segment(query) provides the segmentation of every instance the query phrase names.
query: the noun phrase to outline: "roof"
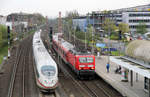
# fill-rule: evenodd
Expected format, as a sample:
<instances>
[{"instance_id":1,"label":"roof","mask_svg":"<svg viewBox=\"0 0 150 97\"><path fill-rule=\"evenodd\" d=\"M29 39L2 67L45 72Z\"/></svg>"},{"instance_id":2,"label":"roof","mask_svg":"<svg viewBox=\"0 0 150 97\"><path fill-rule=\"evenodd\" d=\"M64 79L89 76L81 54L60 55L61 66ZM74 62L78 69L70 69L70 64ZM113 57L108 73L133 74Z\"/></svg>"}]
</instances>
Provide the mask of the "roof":
<instances>
[{"instance_id":1,"label":"roof","mask_svg":"<svg viewBox=\"0 0 150 97\"><path fill-rule=\"evenodd\" d=\"M145 77L150 78L150 69L140 65L132 62L130 61L125 60L120 57L115 57L111 56L110 59L111 61L123 67L133 71Z\"/></svg>"},{"instance_id":2,"label":"roof","mask_svg":"<svg viewBox=\"0 0 150 97\"><path fill-rule=\"evenodd\" d=\"M82 55L89 55L92 53L88 52L86 51L88 50L84 51L82 49L82 51L74 46L74 45L70 43L62 38L61 37L59 41L58 38L59 34L60 36L63 34L59 33L55 33L57 34L53 35L53 41L54 39L57 43L61 43L62 46L69 51L70 51L75 54Z\"/></svg>"},{"instance_id":3,"label":"roof","mask_svg":"<svg viewBox=\"0 0 150 97\"><path fill-rule=\"evenodd\" d=\"M38 64L36 64L39 69L40 67L46 65L50 65L56 67L57 65L53 59L48 52L44 45L42 40L41 39L40 34L40 30L39 32L35 32L33 39L33 48L35 60L38 61L36 63Z\"/></svg>"},{"instance_id":4,"label":"roof","mask_svg":"<svg viewBox=\"0 0 150 97\"><path fill-rule=\"evenodd\" d=\"M60 33L55 33L57 34L53 35L53 41L54 39L57 43L61 43L61 45L69 51L70 50L74 48L74 46L70 43L62 38L61 37L59 41L58 38L59 34L61 36L63 35Z\"/></svg>"}]
</instances>

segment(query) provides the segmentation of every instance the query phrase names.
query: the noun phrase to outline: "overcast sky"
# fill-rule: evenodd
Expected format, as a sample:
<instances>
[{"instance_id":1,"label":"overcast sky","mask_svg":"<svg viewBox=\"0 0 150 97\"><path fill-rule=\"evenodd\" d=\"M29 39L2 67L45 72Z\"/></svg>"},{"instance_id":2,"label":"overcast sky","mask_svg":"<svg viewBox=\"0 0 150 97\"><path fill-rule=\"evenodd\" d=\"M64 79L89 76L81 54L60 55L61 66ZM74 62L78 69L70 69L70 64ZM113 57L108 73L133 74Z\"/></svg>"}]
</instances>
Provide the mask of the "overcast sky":
<instances>
[{"instance_id":1,"label":"overcast sky","mask_svg":"<svg viewBox=\"0 0 150 97\"><path fill-rule=\"evenodd\" d=\"M54 17L58 16L58 12L61 11L63 16L65 15L66 11L68 11L77 10L79 13L84 15L85 14L88 12L94 11L111 10L115 9L131 7L141 5L150 4L150 0L0 0L0 15L7 15L14 12L20 12L33 13L37 13L37 12L49 17Z\"/></svg>"}]
</instances>

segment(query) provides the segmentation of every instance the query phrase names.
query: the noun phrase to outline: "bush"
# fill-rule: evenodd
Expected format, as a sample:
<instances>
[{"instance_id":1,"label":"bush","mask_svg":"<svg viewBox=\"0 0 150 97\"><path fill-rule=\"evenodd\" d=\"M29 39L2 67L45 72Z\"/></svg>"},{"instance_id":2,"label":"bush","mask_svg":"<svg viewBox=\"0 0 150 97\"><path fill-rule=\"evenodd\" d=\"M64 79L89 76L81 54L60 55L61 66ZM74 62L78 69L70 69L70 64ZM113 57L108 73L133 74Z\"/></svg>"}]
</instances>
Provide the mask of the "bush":
<instances>
[{"instance_id":1,"label":"bush","mask_svg":"<svg viewBox=\"0 0 150 97\"><path fill-rule=\"evenodd\" d=\"M116 35L111 35L110 38L112 40L118 40L118 36Z\"/></svg>"},{"instance_id":2,"label":"bush","mask_svg":"<svg viewBox=\"0 0 150 97\"><path fill-rule=\"evenodd\" d=\"M7 30L6 26L2 25L0 25L0 47L1 47L6 44L7 44Z\"/></svg>"}]
</instances>

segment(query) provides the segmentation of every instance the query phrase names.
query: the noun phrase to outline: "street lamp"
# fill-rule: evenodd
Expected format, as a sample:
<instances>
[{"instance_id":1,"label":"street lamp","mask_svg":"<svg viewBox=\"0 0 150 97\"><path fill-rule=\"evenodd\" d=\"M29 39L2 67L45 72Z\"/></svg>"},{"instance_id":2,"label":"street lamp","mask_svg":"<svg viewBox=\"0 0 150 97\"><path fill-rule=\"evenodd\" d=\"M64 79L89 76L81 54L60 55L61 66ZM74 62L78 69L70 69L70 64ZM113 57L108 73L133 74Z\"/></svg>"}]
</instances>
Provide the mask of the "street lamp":
<instances>
[{"instance_id":1,"label":"street lamp","mask_svg":"<svg viewBox=\"0 0 150 97\"><path fill-rule=\"evenodd\" d=\"M108 33L108 64L110 64L110 33L111 33L109 28Z\"/></svg>"}]
</instances>

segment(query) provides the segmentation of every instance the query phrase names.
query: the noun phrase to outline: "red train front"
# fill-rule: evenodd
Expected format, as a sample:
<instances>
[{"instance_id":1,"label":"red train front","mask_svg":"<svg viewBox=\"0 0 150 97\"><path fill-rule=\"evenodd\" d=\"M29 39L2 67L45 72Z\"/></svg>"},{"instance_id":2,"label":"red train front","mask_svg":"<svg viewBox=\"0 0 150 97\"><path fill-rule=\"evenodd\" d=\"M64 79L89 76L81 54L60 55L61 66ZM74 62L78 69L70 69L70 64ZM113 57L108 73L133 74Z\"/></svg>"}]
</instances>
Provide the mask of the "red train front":
<instances>
[{"instance_id":1,"label":"red train front","mask_svg":"<svg viewBox=\"0 0 150 97\"><path fill-rule=\"evenodd\" d=\"M68 64L77 75L80 78L84 76L85 77L94 77L95 73L95 56L91 54L87 53L84 53L76 50L76 48L71 44L60 37L58 37L62 35L59 33L55 33L57 34L53 35L53 41L52 39L53 45L53 47L55 50L61 57L64 61L65 62Z\"/></svg>"},{"instance_id":2,"label":"red train front","mask_svg":"<svg viewBox=\"0 0 150 97\"><path fill-rule=\"evenodd\" d=\"M90 54L86 54L84 53L78 52L71 50L67 53L67 61L72 69L73 69L78 76L79 77L85 76L88 77L93 77L93 76L95 73L95 56Z\"/></svg>"}]
</instances>

